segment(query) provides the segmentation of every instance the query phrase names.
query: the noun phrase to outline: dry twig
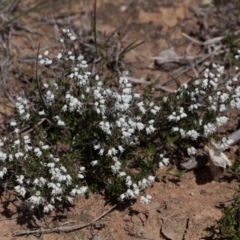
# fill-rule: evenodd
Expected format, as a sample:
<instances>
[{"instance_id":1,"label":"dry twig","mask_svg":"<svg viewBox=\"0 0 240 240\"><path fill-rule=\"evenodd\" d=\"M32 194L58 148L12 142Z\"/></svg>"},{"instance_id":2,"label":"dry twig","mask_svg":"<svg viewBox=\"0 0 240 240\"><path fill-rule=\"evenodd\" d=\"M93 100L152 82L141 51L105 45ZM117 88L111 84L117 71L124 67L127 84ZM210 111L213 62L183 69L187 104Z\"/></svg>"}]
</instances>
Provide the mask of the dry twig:
<instances>
[{"instance_id":1,"label":"dry twig","mask_svg":"<svg viewBox=\"0 0 240 240\"><path fill-rule=\"evenodd\" d=\"M205 153L197 155L195 158L192 158L188 161L181 164L181 166L188 170L191 170L199 168L205 165L208 161L208 157L207 153L203 152ZM232 140L231 147L239 142L240 142L240 130L238 130L234 132L226 137L230 140Z\"/></svg>"},{"instance_id":2,"label":"dry twig","mask_svg":"<svg viewBox=\"0 0 240 240\"><path fill-rule=\"evenodd\" d=\"M91 225L95 223L101 219L103 217L113 210L117 205L116 203L115 205L98 217L92 221L86 224L81 225L69 226L64 226L53 228L44 228L33 230L26 231L22 230L18 231L13 233L13 236L19 236L35 234L44 234L56 232L58 233L61 232L67 232L79 230L86 227Z\"/></svg>"}]
</instances>

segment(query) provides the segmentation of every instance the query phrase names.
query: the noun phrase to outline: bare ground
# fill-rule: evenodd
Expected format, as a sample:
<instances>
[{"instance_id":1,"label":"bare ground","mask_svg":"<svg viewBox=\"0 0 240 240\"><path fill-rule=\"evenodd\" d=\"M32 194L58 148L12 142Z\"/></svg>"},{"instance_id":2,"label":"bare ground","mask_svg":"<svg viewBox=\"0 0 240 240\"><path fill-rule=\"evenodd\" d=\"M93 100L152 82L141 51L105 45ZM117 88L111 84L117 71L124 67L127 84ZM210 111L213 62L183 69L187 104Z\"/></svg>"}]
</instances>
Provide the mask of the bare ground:
<instances>
[{"instance_id":1,"label":"bare ground","mask_svg":"<svg viewBox=\"0 0 240 240\"><path fill-rule=\"evenodd\" d=\"M104 240L135 239L162 239L181 240L216 239L216 233L214 227L221 216L222 207L228 205L231 201L237 182L226 173L218 180L214 181L207 166L198 170L187 172L184 178L178 181L174 178L168 177L163 181L157 182L146 192L153 196L152 202L146 206L137 202L129 206L118 206L94 224L77 231L66 233L61 232L42 235L29 235L18 237L13 237L12 233L21 230L29 230L37 227L33 221L28 219L27 215L22 216L17 210L18 201L10 201L6 192L1 195L0 218L1 239L84 239ZM159 70L154 62L161 52L172 48L176 56L196 57L185 62L169 63L170 53L160 55L164 60L164 65L160 62L160 67L168 68L173 75L179 76L181 82L187 82L191 76L196 75L202 68L201 62L195 65L197 59L203 61L204 57L209 60L214 56L208 52L209 45L204 45L205 42L215 37L217 24L227 25L223 19L217 19L215 9L209 5L201 5L202 1L177 0L147 1L115 1L103 0L97 2L97 28L101 37L114 31L113 37L119 40L119 44L125 45L135 40L142 40L146 42L126 55L124 63L130 71L137 90L141 91L145 86L151 83L155 86L156 94L165 94L175 89L175 84L166 72ZM27 91L30 83L37 50L40 41L42 51L47 48L54 51L56 46L55 41L59 36L59 28L71 26L73 31L86 41L86 33L91 30L89 23L89 15L93 7L93 1L73 1L69 3L62 1L59 5L53 1L48 7L23 17L10 28L11 35L7 35L6 44L10 44L15 59L24 71L6 74L4 88L7 92L8 98L2 93L1 119L5 120L12 112L2 104L11 105L9 99L14 98L17 93ZM60 226L83 225L92 221L112 207L101 195L91 195L88 199L80 198L76 200L74 208L65 213L68 217L53 222L54 216L45 216L39 223L42 228ZM19 11L33 5L35 1L26 1L20 4ZM233 160L235 148L229 153ZM183 33L192 38L183 37ZM217 41L216 45L221 45L221 41ZM159 170L158 175L166 170Z\"/></svg>"}]
</instances>

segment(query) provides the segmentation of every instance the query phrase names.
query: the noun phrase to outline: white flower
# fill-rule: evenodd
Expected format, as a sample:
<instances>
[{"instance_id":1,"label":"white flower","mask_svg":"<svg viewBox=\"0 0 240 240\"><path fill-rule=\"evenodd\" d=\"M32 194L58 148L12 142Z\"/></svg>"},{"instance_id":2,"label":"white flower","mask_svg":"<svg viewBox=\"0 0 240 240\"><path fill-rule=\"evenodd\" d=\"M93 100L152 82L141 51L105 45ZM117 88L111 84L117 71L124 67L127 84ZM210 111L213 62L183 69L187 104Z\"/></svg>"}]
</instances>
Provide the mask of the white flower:
<instances>
[{"instance_id":1,"label":"white flower","mask_svg":"<svg viewBox=\"0 0 240 240\"><path fill-rule=\"evenodd\" d=\"M47 65L51 65L53 61L50 59L46 58L45 63Z\"/></svg>"},{"instance_id":2,"label":"white flower","mask_svg":"<svg viewBox=\"0 0 240 240\"><path fill-rule=\"evenodd\" d=\"M44 110L40 111L37 113L41 116L42 116L46 115Z\"/></svg>"},{"instance_id":3,"label":"white flower","mask_svg":"<svg viewBox=\"0 0 240 240\"><path fill-rule=\"evenodd\" d=\"M218 144L219 149L221 149L223 151L227 149L232 145L233 141L232 139L229 139L225 137L223 137L220 144Z\"/></svg>"},{"instance_id":4,"label":"white flower","mask_svg":"<svg viewBox=\"0 0 240 240\"><path fill-rule=\"evenodd\" d=\"M121 166L120 162L117 161L114 165L111 166L112 171L115 175L118 171L119 172Z\"/></svg>"},{"instance_id":5,"label":"white flower","mask_svg":"<svg viewBox=\"0 0 240 240\"><path fill-rule=\"evenodd\" d=\"M59 162L60 160L60 158L53 158L54 163L55 162Z\"/></svg>"},{"instance_id":6,"label":"white flower","mask_svg":"<svg viewBox=\"0 0 240 240\"><path fill-rule=\"evenodd\" d=\"M95 75L95 80L98 81L99 79L99 75Z\"/></svg>"},{"instance_id":7,"label":"white flower","mask_svg":"<svg viewBox=\"0 0 240 240\"><path fill-rule=\"evenodd\" d=\"M186 136L186 131L182 129L179 129L180 134L182 138L185 138Z\"/></svg>"},{"instance_id":8,"label":"white flower","mask_svg":"<svg viewBox=\"0 0 240 240\"><path fill-rule=\"evenodd\" d=\"M178 127L174 127L173 126L172 131L175 132L179 131L179 128Z\"/></svg>"},{"instance_id":9,"label":"white flower","mask_svg":"<svg viewBox=\"0 0 240 240\"><path fill-rule=\"evenodd\" d=\"M227 93L222 93L220 96L220 98L223 103L227 100L228 100L229 96L229 94Z\"/></svg>"},{"instance_id":10,"label":"white flower","mask_svg":"<svg viewBox=\"0 0 240 240\"><path fill-rule=\"evenodd\" d=\"M31 141L28 135L26 135L22 138L24 139L24 143L26 144L31 143Z\"/></svg>"},{"instance_id":11,"label":"white flower","mask_svg":"<svg viewBox=\"0 0 240 240\"><path fill-rule=\"evenodd\" d=\"M126 176L126 172L119 172L119 177L121 177Z\"/></svg>"},{"instance_id":12,"label":"white flower","mask_svg":"<svg viewBox=\"0 0 240 240\"><path fill-rule=\"evenodd\" d=\"M10 124L10 126L14 127L18 124L14 121L11 121Z\"/></svg>"},{"instance_id":13,"label":"white flower","mask_svg":"<svg viewBox=\"0 0 240 240\"><path fill-rule=\"evenodd\" d=\"M41 148L36 148L35 147L34 152L37 157L41 157L42 153L43 152L39 149Z\"/></svg>"},{"instance_id":14,"label":"white flower","mask_svg":"<svg viewBox=\"0 0 240 240\"><path fill-rule=\"evenodd\" d=\"M148 180L145 178L143 178L142 181L139 181L139 187L142 189L144 189L151 185L152 182Z\"/></svg>"},{"instance_id":15,"label":"white flower","mask_svg":"<svg viewBox=\"0 0 240 240\"><path fill-rule=\"evenodd\" d=\"M15 176L17 177L16 181L20 184L23 184L24 176L22 175L18 175L20 176Z\"/></svg>"},{"instance_id":16,"label":"white flower","mask_svg":"<svg viewBox=\"0 0 240 240\"><path fill-rule=\"evenodd\" d=\"M78 174L78 178L83 179L84 179L84 175L82 174Z\"/></svg>"},{"instance_id":17,"label":"white flower","mask_svg":"<svg viewBox=\"0 0 240 240\"><path fill-rule=\"evenodd\" d=\"M224 112L228 109L227 108L225 104L220 104L219 112L220 110L220 112Z\"/></svg>"},{"instance_id":18,"label":"white flower","mask_svg":"<svg viewBox=\"0 0 240 240\"><path fill-rule=\"evenodd\" d=\"M120 145L119 144L118 148L121 153L125 152L124 151L124 148Z\"/></svg>"},{"instance_id":19,"label":"white flower","mask_svg":"<svg viewBox=\"0 0 240 240\"><path fill-rule=\"evenodd\" d=\"M204 135L207 136L215 132L216 132L216 126L214 124L210 123L206 124L208 125L204 125Z\"/></svg>"},{"instance_id":20,"label":"white flower","mask_svg":"<svg viewBox=\"0 0 240 240\"><path fill-rule=\"evenodd\" d=\"M101 157L103 155L104 151L104 149L100 149L99 154Z\"/></svg>"},{"instance_id":21,"label":"white flower","mask_svg":"<svg viewBox=\"0 0 240 240\"><path fill-rule=\"evenodd\" d=\"M161 108L155 105L154 108L154 110L158 112Z\"/></svg>"},{"instance_id":22,"label":"white flower","mask_svg":"<svg viewBox=\"0 0 240 240\"><path fill-rule=\"evenodd\" d=\"M99 147L101 147L99 143L95 144L94 145L94 150L97 150L101 148Z\"/></svg>"},{"instance_id":23,"label":"white flower","mask_svg":"<svg viewBox=\"0 0 240 240\"><path fill-rule=\"evenodd\" d=\"M50 148L50 146L49 145L45 145L41 147L43 150L46 150Z\"/></svg>"},{"instance_id":24,"label":"white flower","mask_svg":"<svg viewBox=\"0 0 240 240\"><path fill-rule=\"evenodd\" d=\"M33 183L34 185L38 185L39 181L39 179L37 178L35 179L34 179Z\"/></svg>"},{"instance_id":25,"label":"white flower","mask_svg":"<svg viewBox=\"0 0 240 240\"><path fill-rule=\"evenodd\" d=\"M108 156L112 156L112 149L109 149L107 155Z\"/></svg>"},{"instance_id":26,"label":"white flower","mask_svg":"<svg viewBox=\"0 0 240 240\"><path fill-rule=\"evenodd\" d=\"M65 125L64 121L63 121L59 119L57 123L58 126L65 126Z\"/></svg>"},{"instance_id":27,"label":"white flower","mask_svg":"<svg viewBox=\"0 0 240 240\"><path fill-rule=\"evenodd\" d=\"M168 115L168 120L171 121L177 121L177 119L176 112L173 112L169 117Z\"/></svg>"},{"instance_id":28,"label":"white flower","mask_svg":"<svg viewBox=\"0 0 240 240\"><path fill-rule=\"evenodd\" d=\"M51 162L47 164L47 167L54 168L55 164L56 163Z\"/></svg>"},{"instance_id":29,"label":"white flower","mask_svg":"<svg viewBox=\"0 0 240 240\"><path fill-rule=\"evenodd\" d=\"M123 201L126 197L126 195L125 194L121 194L119 198L120 201Z\"/></svg>"},{"instance_id":30,"label":"white flower","mask_svg":"<svg viewBox=\"0 0 240 240\"><path fill-rule=\"evenodd\" d=\"M59 52L56 57L58 60L62 58L62 54L63 53Z\"/></svg>"},{"instance_id":31,"label":"white flower","mask_svg":"<svg viewBox=\"0 0 240 240\"><path fill-rule=\"evenodd\" d=\"M127 176L126 179L126 184L129 188L132 184L131 176Z\"/></svg>"},{"instance_id":32,"label":"white flower","mask_svg":"<svg viewBox=\"0 0 240 240\"><path fill-rule=\"evenodd\" d=\"M139 122L138 121L136 125L139 131L143 130L145 127L145 125L143 123Z\"/></svg>"},{"instance_id":33,"label":"white flower","mask_svg":"<svg viewBox=\"0 0 240 240\"><path fill-rule=\"evenodd\" d=\"M45 63L45 61L46 60L43 59L39 60L39 64L42 65L46 64Z\"/></svg>"},{"instance_id":34,"label":"white flower","mask_svg":"<svg viewBox=\"0 0 240 240\"><path fill-rule=\"evenodd\" d=\"M13 161L13 155L11 154L9 154L8 158L10 162Z\"/></svg>"},{"instance_id":35,"label":"white flower","mask_svg":"<svg viewBox=\"0 0 240 240\"><path fill-rule=\"evenodd\" d=\"M159 168L161 169L165 167L165 165L161 162L159 162Z\"/></svg>"},{"instance_id":36,"label":"white flower","mask_svg":"<svg viewBox=\"0 0 240 240\"><path fill-rule=\"evenodd\" d=\"M222 117L218 117L216 118L217 124L218 128L219 127L225 124L228 120L228 118L224 116L220 116Z\"/></svg>"},{"instance_id":37,"label":"white flower","mask_svg":"<svg viewBox=\"0 0 240 240\"><path fill-rule=\"evenodd\" d=\"M6 162L5 161L7 158L7 154L1 151L0 152L0 159L2 162ZM10 158L10 157L9 156L9 158Z\"/></svg>"},{"instance_id":38,"label":"white flower","mask_svg":"<svg viewBox=\"0 0 240 240\"><path fill-rule=\"evenodd\" d=\"M40 191L36 192L36 196L32 196L27 200L30 202L37 205L41 204L43 202L43 198L40 196L40 192L38 192Z\"/></svg>"},{"instance_id":39,"label":"white flower","mask_svg":"<svg viewBox=\"0 0 240 240\"><path fill-rule=\"evenodd\" d=\"M189 136L192 140L196 140L199 136L198 132L197 132L194 130L189 130L186 134L186 136Z\"/></svg>"},{"instance_id":40,"label":"white flower","mask_svg":"<svg viewBox=\"0 0 240 240\"><path fill-rule=\"evenodd\" d=\"M131 198L129 199L135 198L135 196L133 190L130 189L129 188L125 194L127 198Z\"/></svg>"},{"instance_id":41,"label":"white flower","mask_svg":"<svg viewBox=\"0 0 240 240\"><path fill-rule=\"evenodd\" d=\"M49 52L47 49L44 53L45 56L48 56Z\"/></svg>"},{"instance_id":42,"label":"white flower","mask_svg":"<svg viewBox=\"0 0 240 240\"><path fill-rule=\"evenodd\" d=\"M88 188L84 186L82 187L77 189L76 192L77 195L84 195L87 191Z\"/></svg>"},{"instance_id":43,"label":"white flower","mask_svg":"<svg viewBox=\"0 0 240 240\"><path fill-rule=\"evenodd\" d=\"M7 172L7 168L5 166L2 170L1 172L0 170L0 179L2 179Z\"/></svg>"},{"instance_id":44,"label":"white flower","mask_svg":"<svg viewBox=\"0 0 240 240\"><path fill-rule=\"evenodd\" d=\"M165 165L169 165L169 158L163 158L162 161Z\"/></svg>"},{"instance_id":45,"label":"white flower","mask_svg":"<svg viewBox=\"0 0 240 240\"><path fill-rule=\"evenodd\" d=\"M37 184L41 187L44 186L47 182L47 180L42 177L40 177L39 180L39 184Z\"/></svg>"},{"instance_id":46,"label":"white flower","mask_svg":"<svg viewBox=\"0 0 240 240\"><path fill-rule=\"evenodd\" d=\"M98 164L98 160L95 160L91 162L91 165L94 166Z\"/></svg>"},{"instance_id":47,"label":"white flower","mask_svg":"<svg viewBox=\"0 0 240 240\"><path fill-rule=\"evenodd\" d=\"M112 154L115 155L119 152L114 148L110 149L112 150Z\"/></svg>"},{"instance_id":48,"label":"white flower","mask_svg":"<svg viewBox=\"0 0 240 240\"><path fill-rule=\"evenodd\" d=\"M137 93L134 93L134 98L140 98L141 95Z\"/></svg>"},{"instance_id":49,"label":"white flower","mask_svg":"<svg viewBox=\"0 0 240 240\"><path fill-rule=\"evenodd\" d=\"M145 196L141 196L140 198L140 202L143 203L147 204L150 203L150 202L152 198L150 195L146 195L146 198Z\"/></svg>"},{"instance_id":50,"label":"white flower","mask_svg":"<svg viewBox=\"0 0 240 240\"><path fill-rule=\"evenodd\" d=\"M20 195L24 197L26 193L26 192L25 188L20 186L19 184L18 186L14 187L15 191L20 194Z\"/></svg>"},{"instance_id":51,"label":"white flower","mask_svg":"<svg viewBox=\"0 0 240 240\"><path fill-rule=\"evenodd\" d=\"M51 204L48 204L44 206L44 208L43 212L48 213L48 212L53 210L54 208L55 207Z\"/></svg>"},{"instance_id":52,"label":"white flower","mask_svg":"<svg viewBox=\"0 0 240 240\"><path fill-rule=\"evenodd\" d=\"M196 154L197 152L197 150L193 147L189 147L191 148L187 148L188 155L191 156Z\"/></svg>"},{"instance_id":53,"label":"white flower","mask_svg":"<svg viewBox=\"0 0 240 240\"><path fill-rule=\"evenodd\" d=\"M83 167L80 167L80 171L82 174L85 170L85 167L81 166Z\"/></svg>"},{"instance_id":54,"label":"white flower","mask_svg":"<svg viewBox=\"0 0 240 240\"><path fill-rule=\"evenodd\" d=\"M151 109L150 112L155 115L157 112L155 109Z\"/></svg>"},{"instance_id":55,"label":"white flower","mask_svg":"<svg viewBox=\"0 0 240 240\"><path fill-rule=\"evenodd\" d=\"M74 198L72 197L67 196L67 201L68 199L69 203L73 203L74 202Z\"/></svg>"}]
</instances>

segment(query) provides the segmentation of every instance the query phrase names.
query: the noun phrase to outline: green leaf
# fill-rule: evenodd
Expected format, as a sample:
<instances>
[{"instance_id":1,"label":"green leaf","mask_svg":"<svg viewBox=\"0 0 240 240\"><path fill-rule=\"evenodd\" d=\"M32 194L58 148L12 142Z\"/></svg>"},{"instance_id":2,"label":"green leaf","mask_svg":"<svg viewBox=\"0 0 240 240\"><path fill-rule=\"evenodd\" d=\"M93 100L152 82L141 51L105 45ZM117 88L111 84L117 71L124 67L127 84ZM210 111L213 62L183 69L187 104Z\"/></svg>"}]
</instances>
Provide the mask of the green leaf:
<instances>
[{"instance_id":1,"label":"green leaf","mask_svg":"<svg viewBox=\"0 0 240 240\"><path fill-rule=\"evenodd\" d=\"M179 136L174 136L176 137L167 137L167 142L169 146L174 148L175 147L174 143L179 139Z\"/></svg>"},{"instance_id":2,"label":"green leaf","mask_svg":"<svg viewBox=\"0 0 240 240\"><path fill-rule=\"evenodd\" d=\"M172 171L168 172L168 174L176 177L181 178L185 177L185 175L183 171L177 171L179 170L175 171Z\"/></svg>"},{"instance_id":3,"label":"green leaf","mask_svg":"<svg viewBox=\"0 0 240 240\"><path fill-rule=\"evenodd\" d=\"M123 49L119 55L119 59L121 60L127 52L128 52L144 43L144 41L142 41L138 43L136 42L139 40L137 40L131 43L126 47Z\"/></svg>"},{"instance_id":4,"label":"green leaf","mask_svg":"<svg viewBox=\"0 0 240 240\"><path fill-rule=\"evenodd\" d=\"M44 1L24 11L19 14L18 14L5 23L4 25L6 25L13 22L17 20L23 16L24 16L34 11L40 10L39 9L39 8L47 3L48 3L48 1Z\"/></svg>"},{"instance_id":5,"label":"green leaf","mask_svg":"<svg viewBox=\"0 0 240 240\"><path fill-rule=\"evenodd\" d=\"M97 21L96 17L97 13L95 12L97 12L96 7L96 0L95 0L94 5L93 19L92 30L94 37L95 53L95 57L98 58L99 56L99 49L97 37Z\"/></svg>"},{"instance_id":6,"label":"green leaf","mask_svg":"<svg viewBox=\"0 0 240 240\"><path fill-rule=\"evenodd\" d=\"M146 150L146 151L148 155L149 156L153 156L155 153L155 149L153 145L149 145Z\"/></svg>"},{"instance_id":7,"label":"green leaf","mask_svg":"<svg viewBox=\"0 0 240 240\"><path fill-rule=\"evenodd\" d=\"M173 170L174 168L174 166L170 166L167 170L167 172L169 172Z\"/></svg>"}]
</instances>

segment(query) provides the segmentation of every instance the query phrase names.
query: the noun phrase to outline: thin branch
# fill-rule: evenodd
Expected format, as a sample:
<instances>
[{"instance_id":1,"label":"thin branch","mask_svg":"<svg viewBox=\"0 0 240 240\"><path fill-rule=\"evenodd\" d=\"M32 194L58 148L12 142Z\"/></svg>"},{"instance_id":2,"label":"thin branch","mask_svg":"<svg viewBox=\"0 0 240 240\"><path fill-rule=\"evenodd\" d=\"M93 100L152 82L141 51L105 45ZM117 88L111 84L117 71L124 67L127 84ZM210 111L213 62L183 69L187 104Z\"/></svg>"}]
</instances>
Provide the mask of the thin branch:
<instances>
[{"instance_id":1,"label":"thin branch","mask_svg":"<svg viewBox=\"0 0 240 240\"><path fill-rule=\"evenodd\" d=\"M61 232L67 232L79 230L86 227L91 225L98 221L114 209L117 205L116 203L115 205L98 217L92 221L88 223L83 225L69 226L65 226L53 228L48 228L44 229L44 228L34 230L26 231L22 231L24 230L18 231L13 233L13 236L20 236L34 234L44 234L56 232L58 233Z\"/></svg>"},{"instance_id":2,"label":"thin branch","mask_svg":"<svg viewBox=\"0 0 240 240\"><path fill-rule=\"evenodd\" d=\"M164 86L161 85L163 84L155 84L155 85L150 82L146 81L142 79L139 79L131 77L127 77L129 81L130 82L136 84L141 84L148 85L152 84L154 86L152 86L155 90L159 90L160 89L170 93L172 93L174 90Z\"/></svg>"},{"instance_id":3,"label":"thin branch","mask_svg":"<svg viewBox=\"0 0 240 240\"><path fill-rule=\"evenodd\" d=\"M214 44L219 42L223 39L225 38L223 36L219 37L217 37L204 41L202 41L202 42L195 39L184 33L182 33L183 36L188 39L195 43L199 44L200 45L209 45Z\"/></svg>"},{"instance_id":4,"label":"thin branch","mask_svg":"<svg viewBox=\"0 0 240 240\"><path fill-rule=\"evenodd\" d=\"M181 166L188 170L191 170L199 168L205 165L208 161L208 154L204 152L205 153L200 154L195 157L192 158L188 161L181 164ZM227 138L232 141L230 145L232 146L240 142L240 130L238 130L228 135Z\"/></svg>"}]
</instances>

